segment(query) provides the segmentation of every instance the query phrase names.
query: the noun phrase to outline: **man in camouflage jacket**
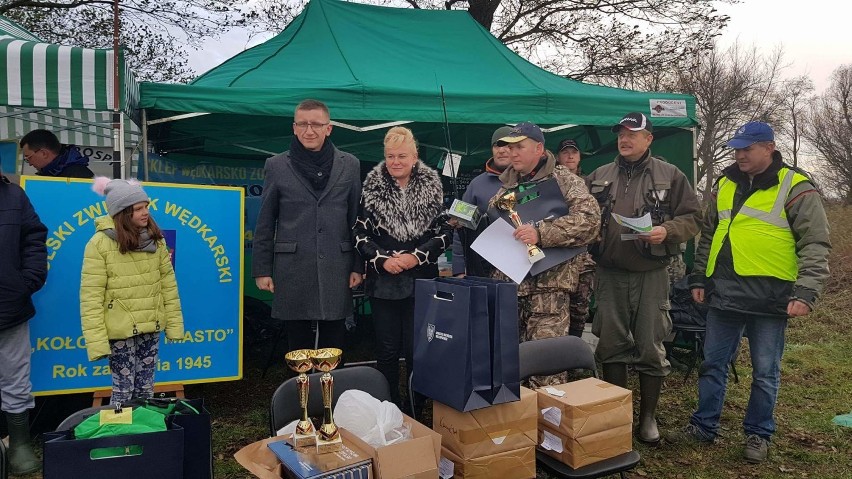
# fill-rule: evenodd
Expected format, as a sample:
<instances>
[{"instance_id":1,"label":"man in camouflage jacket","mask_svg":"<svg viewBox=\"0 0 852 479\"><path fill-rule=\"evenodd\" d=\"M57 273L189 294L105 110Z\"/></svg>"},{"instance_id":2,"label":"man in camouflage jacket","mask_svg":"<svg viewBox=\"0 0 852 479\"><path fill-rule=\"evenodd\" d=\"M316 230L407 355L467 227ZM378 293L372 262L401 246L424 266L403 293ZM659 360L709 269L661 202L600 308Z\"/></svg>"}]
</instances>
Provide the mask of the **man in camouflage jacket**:
<instances>
[{"instance_id":1,"label":"man in camouflage jacket","mask_svg":"<svg viewBox=\"0 0 852 479\"><path fill-rule=\"evenodd\" d=\"M495 201L506 193L517 189L522 184L538 183L555 178L570 213L561 217L545 219L534 225L524 224L515 229L514 236L517 240L544 248L559 247L581 247L597 240L600 226L600 211L596 201L588 192L582 179L570 173L565 167L558 165L554 156L544 148L544 137L538 126L524 122L515 126L508 136L500 139L510 144L512 155L512 167L506 169L500 177L502 186L489 204L494 208ZM527 276L518 287L519 305L519 325L520 341L525 341L568 335L570 322L569 305L569 293L575 289L581 265L575 257L535 276ZM566 383L566 373L550 376L533 376L530 380L530 386L535 387ZM505 279L503 273L497 272L495 276Z\"/></svg>"}]
</instances>

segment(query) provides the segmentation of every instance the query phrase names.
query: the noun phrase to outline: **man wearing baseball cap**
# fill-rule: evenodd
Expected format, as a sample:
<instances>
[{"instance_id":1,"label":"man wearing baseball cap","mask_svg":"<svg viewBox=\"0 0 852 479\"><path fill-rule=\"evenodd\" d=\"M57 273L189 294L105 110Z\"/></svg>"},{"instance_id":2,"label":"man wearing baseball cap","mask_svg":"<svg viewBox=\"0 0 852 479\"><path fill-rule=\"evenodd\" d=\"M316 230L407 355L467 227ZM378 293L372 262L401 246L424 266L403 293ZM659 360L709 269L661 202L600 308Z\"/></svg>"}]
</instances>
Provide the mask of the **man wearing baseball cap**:
<instances>
[{"instance_id":1,"label":"man wearing baseball cap","mask_svg":"<svg viewBox=\"0 0 852 479\"><path fill-rule=\"evenodd\" d=\"M590 315L589 311L591 296L594 287L595 269L595 264L590 254L586 252L578 256L577 261L579 262L577 286L570 294L570 322L569 335L581 337ZM577 176L583 177L580 165L581 153L577 142L569 137L560 141L557 156L558 163Z\"/></svg>"},{"instance_id":2,"label":"man wearing baseball cap","mask_svg":"<svg viewBox=\"0 0 852 479\"><path fill-rule=\"evenodd\" d=\"M581 154L578 145L574 139L567 138L560 141L557 156L558 163L568 169L572 173L578 176L582 176L580 166Z\"/></svg>"},{"instance_id":3,"label":"man wearing baseball cap","mask_svg":"<svg viewBox=\"0 0 852 479\"><path fill-rule=\"evenodd\" d=\"M709 444L718 436L727 382L728 364L738 347L744 332L748 339L753 370L751 391L743 422L746 439L744 457L748 462L759 463L766 459L770 440L776 429L773 414L780 385L780 367L788 319L806 315L812 310L828 276L829 229L820 194L804 172L785 164L775 146L773 130L767 123L752 121L740 127L726 145L734 149L735 162L724 169L714 189L703 224L690 281L693 300L708 305L703 364L700 369L698 406L683 431L673 435L674 439Z\"/></svg>"},{"instance_id":4,"label":"man wearing baseball cap","mask_svg":"<svg viewBox=\"0 0 852 479\"><path fill-rule=\"evenodd\" d=\"M537 125L527 122L516 125L501 141L508 143L511 153L511 166L500 175L501 187L490 201L492 207L499 198L510 192L518 193L534 188L539 184L554 179L567 207L568 214L557 217L547 217L534 224L524 224L516 228L513 237L526 244L534 244L542 248L568 248L585 246L596 239L600 225L600 212L598 206L580 178L557 166L556 157L544 148L544 135ZM520 340L525 341L568 335L570 326L569 295L576 286L579 264L576 256L535 275L528 275L518 287L519 324ZM551 376L534 376L528 381L532 387L566 383L567 375L563 373ZM531 221L537 218L520 218L525 221ZM501 273L497 273L496 277L507 278Z\"/></svg>"},{"instance_id":5,"label":"man wearing baseball cap","mask_svg":"<svg viewBox=\"0 0 852 479\"><path fill-rule=\"evenodd\" d=\"M500 187L499 175L511 164L511 158L508 143L499 140L509 134L512 128L508 126L503 126L496 129L492 135L491 146L492 157L486 161L483 172L471 181L463 194L462 201L475 205L483 216L487 212L489 200ZM487 217L483 217L477 230L457 229L455 233L452 248L452 271L454 276L470 275L484 277L490 276L494 268L469 247L478 235L489 224Z\"/></svg>"},{"instance_id":6,"label":"man wearing baseball cap","mask_svg":"<svg viewBox=\"0 0 852 479\"><path fill-rule=\"evenodd\" d=\"M591 249L597 266L596 313L592 332L600 338L595 354L602 365L605 381L626 388L628 364L639 373L640 405L638 440L653 445L658 444L660 439L655 414L663 380L671 371L662 342L671 331L672 323L668 314L669 280L666 266L681 253L680 244L694 237L699 231L698 223L700 208L692 187L684 174L674 166L652 155L650 148L653 138L653 124L642 112L631 112L611 128L617 135L618 154L613 162L599 167L585 179L602 210L601 240ZM613 213L626 217L636 218L650 215L653 228L636 240L621 240L622 233L636 233L610 219Z\"/></svg>"}]
</instances>

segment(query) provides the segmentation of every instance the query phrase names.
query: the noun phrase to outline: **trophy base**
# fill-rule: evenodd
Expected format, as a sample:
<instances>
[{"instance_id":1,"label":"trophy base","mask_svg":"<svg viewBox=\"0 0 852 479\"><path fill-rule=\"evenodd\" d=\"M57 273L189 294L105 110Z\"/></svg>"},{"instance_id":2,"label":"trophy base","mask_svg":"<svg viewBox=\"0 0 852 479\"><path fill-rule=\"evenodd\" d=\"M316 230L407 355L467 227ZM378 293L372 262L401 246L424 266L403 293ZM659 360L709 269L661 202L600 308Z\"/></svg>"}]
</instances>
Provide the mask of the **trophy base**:
<instances>
[{"instance_id":1,"label":"trophy base","mask_svg":"<svg viewBox=\"0 0 852 479\"><path fill-rule=\"evenodd\" d=\"M302 434L295 432L293 434L293 445L298 448L301 447L311 446L317 443L317 438L315 433L309 434Z\"/></svg>"},{"instance_id":2,"label":"trophy base","mask_svg":"<svg viewBox=\"0 0 852 479\"><path fill-rule=\"evenodd\" d=\"M325 440L317 436L316 438L317 454L323 454L332 452L336 452L342 449L343 442L339 433L336 438L331 440Z\"/></svg>"},{"instance_id":3,"label":"trophy base","mask_svg":"<svg viewBox=\"0 0 852 479\"><path fill-rule=\"evenodd\" d=\"M530 264L533 264L545 258L545 255L543 251L539 250L538 252L533 255L528 256L528 257Z\"/></svg>"}]
</instances>

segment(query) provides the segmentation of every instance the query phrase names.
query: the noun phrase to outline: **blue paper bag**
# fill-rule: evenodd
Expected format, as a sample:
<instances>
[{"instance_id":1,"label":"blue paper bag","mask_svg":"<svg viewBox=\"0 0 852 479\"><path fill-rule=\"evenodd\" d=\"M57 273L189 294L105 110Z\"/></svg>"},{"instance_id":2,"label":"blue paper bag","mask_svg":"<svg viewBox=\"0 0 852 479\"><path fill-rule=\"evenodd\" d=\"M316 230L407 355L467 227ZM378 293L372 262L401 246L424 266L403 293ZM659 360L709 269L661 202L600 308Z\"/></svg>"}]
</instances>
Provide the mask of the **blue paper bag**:
<instances>
[{"instance_id":1,"label":"blue paper bag","mask_svg":"<svg viewBox=\"0 0 852 479\"><path fill-rule=\"evenodd\" d=\"M490 406L492 397L491 362L488 308L488 288L482 285L455 284L436 280L416 280L415 287L414 343L414 368L412 389L426 396L462 412Z\"/></svg>"},{"instance_id":2,"label":"blue paper bag","mask_svg":"<svg viewBox=\"0 0 852 479\"><path fill-rule=\"evenodd\" d=\"M517 284L513 282L479 277L466 276L465 278L439 278L439 281L486 286L488 293L488 306L490 345L491 351L491 373L492 387L491 404L497 404L516 401L520 400L519 341Z\"/></svg>"}]
</instances>

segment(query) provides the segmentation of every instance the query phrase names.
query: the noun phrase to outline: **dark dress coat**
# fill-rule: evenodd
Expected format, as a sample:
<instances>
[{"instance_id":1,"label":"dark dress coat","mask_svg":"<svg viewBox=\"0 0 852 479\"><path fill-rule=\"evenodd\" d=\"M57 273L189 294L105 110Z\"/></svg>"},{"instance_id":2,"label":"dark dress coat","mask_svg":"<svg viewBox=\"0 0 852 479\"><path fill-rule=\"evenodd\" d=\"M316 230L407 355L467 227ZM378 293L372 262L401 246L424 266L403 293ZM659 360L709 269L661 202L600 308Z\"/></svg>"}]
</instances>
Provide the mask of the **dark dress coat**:
<instances>
[{"instance_id":1,"label":"dark dress coat","mask_svg":"<svg viewBox=\"0 0 852 479\"><path fill-rule=\"evenodd\" d=\"M252 276L257 277L272 276L275 288L272 317L284 320L339 320L351 315L353 306L349 282L350 272L363 272L363 265L354 247L352 227L356 219L361 191L359 160L355 156L336 149L328 183L322 191L316 191L304 177L295 171L288 151L266 160L262 203L258 216L253 244Z\"/></svg>"}]
</instances>

